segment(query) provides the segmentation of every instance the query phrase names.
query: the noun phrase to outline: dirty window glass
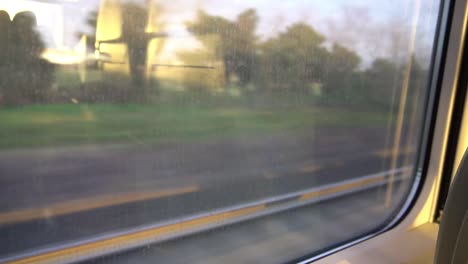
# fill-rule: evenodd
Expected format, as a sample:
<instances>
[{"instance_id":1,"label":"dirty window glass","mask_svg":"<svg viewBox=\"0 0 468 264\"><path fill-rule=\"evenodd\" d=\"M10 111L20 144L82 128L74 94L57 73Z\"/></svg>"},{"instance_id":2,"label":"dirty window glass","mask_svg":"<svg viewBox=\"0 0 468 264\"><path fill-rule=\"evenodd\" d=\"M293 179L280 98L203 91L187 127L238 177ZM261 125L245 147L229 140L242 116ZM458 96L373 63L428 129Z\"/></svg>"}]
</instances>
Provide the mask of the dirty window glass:
<instances>
[{"instance_id":1,"label":"dirty window glass","mask_svg":"<svg viewBox=\"0 0 468 264\"><path fill-rule=\"evenodd\" d=\"M31 263L42 261L110 263L260 263L283 262L325 249L367 233L391 220L400 207L412 185L428 86L428 77L440 2L435 0L383 1L359 0L302 1L128 0L1 0L0 5L0 261L19 260Z\"/></svg>"}]
</instances>

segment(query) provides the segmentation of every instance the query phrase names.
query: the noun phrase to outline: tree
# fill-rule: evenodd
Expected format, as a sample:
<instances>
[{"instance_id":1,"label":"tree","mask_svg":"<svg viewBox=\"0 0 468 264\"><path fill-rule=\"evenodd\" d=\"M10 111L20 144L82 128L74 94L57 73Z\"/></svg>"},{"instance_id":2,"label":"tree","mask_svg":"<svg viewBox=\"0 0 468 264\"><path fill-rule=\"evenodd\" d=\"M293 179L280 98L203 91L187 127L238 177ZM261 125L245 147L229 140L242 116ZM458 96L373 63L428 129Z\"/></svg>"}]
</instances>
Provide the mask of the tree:
<instances>
[{"instance_id":1,"label":"tree","mask_svg":"<svg viewBox=\"0 0 468 264\"><path fill-rule=\"evenodd\" d=\"M425 88L425 84L427 80L428 74L427 70L424 69L416 58L417 57L413 54L410 59L411 61L410 80L409 86L412 94L413 93L418 93L422 92L418 90L422 90Z\"/></svg>"},{"instance_id":2,"label":"tree","mask_svg":"<svg viewBox=\"0 0 468 264\"><path fill-rule=\"evenodd\" d=\"M229 81L234 74L243 86L252 81L252 74L254 70L257 38L255 33L258 22L258 15L254 9L248 9L238 15L235 21L231 21L223 17L210 15L205 12L200 10L195 21L186 23L188 30L204 45L206 49L215 50L216 56L222 58L225 69L225 78ZM205 35L217 35L218 43L212 41L213 38L206 38Z\"/></svg>"},{"instance_id":3,"label":"tree","mask_svg":"<svg viewBox=\"0 0 468 264\"><path fill-rule=\"evenodd\" d=\"M410 21L404 13L399 11L394 12L390 11L385 18L377 19L370 9L367 7L352 5L344 5L335 16L331 16L325 19L324 24L326 27L326 36L329 41L338 43L358 52L365 60L364 64L367 65L371 64L373 59L385 57L393 62L398 64L403 62L408 56L407 51L412 27L408 22ZM418 32L422 28L418 28Z\"/></svg>"},{"instance_id":4,"label":"tree","mask_svg":"<svg viewBox=\"0 0 468 264\"><path fill-rule=\"evenodd\" d=\"M0 13L0 76L3 76L0 79L0 104L2 103L5 91L6 91L8 83L7 81L7 77L9 73L8 68L9 70L9 57L10 35L11 23L9 14L5 11L1 10Z\"/></svg>"},{"instance_id":5,"label":"tree","mask_svg":"<svg viewBox=\"0 0 468 264\"><path fill-rule=\"evenodd\" d=\"M421 107L418 107L424 96L428 79L428 70L423 68L414 54L409 57L411 66L409 73L408 94L408 101L413 102L410 107L415 108L413 109L417 110Z\"/></svg>"},{"instance_id":6,"label":"tree","mask_svg":"<svg viewBox=\"0 0 468 264\"><path fill-rule=\"evenodd\" d=\"M353 86L356 75L361 59L356 52L352 51L341 45L334 43L331 51L327 57L327 63L323 66L326 67L326 77L324 83L324 92L327 94L334 94L339 96L346 97L350 96L352 90L357 88Z\"/></svg>"},{"instance_id":7,"label":"tree","mask_svg":"<svg viewBox=\"0 0 468 264\"><path fill-rule=\"evenodd\" d=\"M310 26L303 23L297 23L292 25L276 37L270 39L261 45L261 73L259 77L259 81L262 87L277 90L285 90L306 91L311 84L322 81L324 73L324 63L327 55L327 51L323 46L325 38Z\"/></svg>"},{"instance_id":8,"label":"tree","mask_svg":"<svg viewBox=\"0 0 468 264\"><path fill-rule=\"evenodd\" d=\"M365 72L366 84L369 94L370 100L373 102L387 107L391 105L393 100L399 98L398 92L400 87L402 76L401 68L394 63L387 59L379 58L374 60L370 68Z\"/></svg>"},{"instance_id":9,"label":"tree","mask_svg":"<svg viewBox=\"0 0 468 264\"><path fill-rule=\"evenodd\" d=\"M233 48L234 58L237 58L236 62L234 65L234 70L238 75L241 85L245 85L251 81L253 72L256 62L256 46L257 38L255 33L259 18L258 17L255 10L249 9L238 15L235 29L237 33L234 35Z\"/></svg>"},{"instance_id":10,"label":"tree","mask_svg":"<svg viewBox=\"0 0 468 264\"><path fill-rule=\"evenodd\" d=\"M8 53L6 59L6 63L7 67L3 69L2 75L6 79L2 81L3 85L3 99L6 104L33 103L39 103L45 101L49 89L53 80L53 68L51 64L40 57L45 48L45 45L40 34L37 30L37 22L34 13L27 11L17 13L11 22L10 29L10 33L8 37Z\"/></svg>"}]
</instances>

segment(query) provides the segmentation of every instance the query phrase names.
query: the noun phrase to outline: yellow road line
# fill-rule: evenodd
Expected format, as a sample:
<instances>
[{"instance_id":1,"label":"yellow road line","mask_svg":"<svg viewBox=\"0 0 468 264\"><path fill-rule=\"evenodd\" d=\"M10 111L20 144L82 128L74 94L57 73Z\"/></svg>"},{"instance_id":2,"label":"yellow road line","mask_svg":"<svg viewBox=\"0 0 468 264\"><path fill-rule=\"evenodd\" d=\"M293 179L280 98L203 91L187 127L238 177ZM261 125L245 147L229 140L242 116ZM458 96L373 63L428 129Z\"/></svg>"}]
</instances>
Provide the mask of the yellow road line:
<instances>
[{"instance_id":1,"label":"yellow road line","mask_svg":"<svg viewBox=\"0 0 468 264\"><path fill-rule=\"evenodd\" d=\"M301 167L299 167L297 171L303 173L311 173L316 172L322 169L323 167L319 165L315 164L308 164ZM282 174L274 174L273 172L269 171L264 171L262 174L263 177L270 180L282 176ZM288 173L287 175L289 175Z\"/></svg>"},{"instance_id":2,"label":"yellow road line","mask_svg":"<svg viewBox=\"0 0 468 264\"><path fill-rule=\"evenodd\" d=\"M264 171L262 174L264 178L268 179L272 179L277 177L279 175L276 175L269 171Z\"/></svg>"},{"instance_id":3,"label":"yellow road line","mask_svg":"<svg viewBox=\"0 0 468 264\"><path fill-rule=\"evenodd\" d=\"M182 234L189 231L209 226L211 224L222 224L226 221L244 216L264 210L269 207L265 204L260 204L247 207L226 212L215 213L197 218L142 231L114 237L76 246L29 257L9 262L11 264L27 264L36 263L40 264L61 263L79 260L89 256L97 256L105 252L114 252L134 246L139 246L154 242L161 238L168 237L175 234ZM381 182L386 180L386 175L374 177L334 186L318 191L314 191L301 196L297 199L301 201L338 193L356 188L362 187ZM194 191L197 187L188 187L185 191ZM405 172L403 177L407 177Z\"/></svg>"},{"instance_id":4,"label":"yellow road line","mask_svg":"<svg viewBox=\"0 0 468 264\"><path fill-rule=\"evenodd\" d=\"M306 165L302 166L299 170L300 172L309 173L315 172L321 170L322 168L322 166L316 164L312 164L310 165Z\"/></svg>"},{"instance_id":5,"label":"yellow road line","mask_svg":"<svg viewBox=\"0 0 468 264\"><path fill-rule=\"evenodd\" d=\"M10 212L0 213L0 225L23 222L31 220L45 218L79 212L105 207L139 201L165 197L189 193L198 191L200 187L194 186L185 187L159 191L155 192L144 192L108 195L90 198L80 199L57 203L44 208L36 208L24 209Z\"/></svg>"},{"instance_id":6,"label":"yellow road line","mask_svg":"<svg viewBox=\"0 0 468 264\"><path fill-rule=\"evenodd\" d=\"M393 157L395 153L394 149L384 149L374 152L374 154L382 158L386 158ZM413 147L406 147L404 148L400 148L397 154L411 154L415 153L416 149Z\"/></svg>"},{"instance_id":7,"label":"yellow road line","mask_svg":"<svg viewBox=\"0 0 468 264\"><path fill-rule=\"evenodd\" d=\"M379 177L371 178L359 181L349 183L337 186L335 186L325 189L305 194L300 197L299 200L306 200L319 197L322 196L329 195L337 193L355 188L357 188L376 183L385 180L385 176L381 176Z\"/></svg>"},{"instance_id":8,"label":"yellow road line","mask_svg":"<svg viewBox=\"0 0 468 264\"><path fill-rule=\"evenodd\" d=\"M41 264L58 263L66 261L75 260L83 256L87 256L106 251L120 248L124 248L133 245L138 245L161 237L172 233L188 231L195 228L217 223L249 214L264 209L265 205L259 205L245 208L211 215L179 223L167 225L162 227L138 232L86 244L26 258L10 262L12 264L31 264L29 263Z\"/></svg>"}]
</instances>

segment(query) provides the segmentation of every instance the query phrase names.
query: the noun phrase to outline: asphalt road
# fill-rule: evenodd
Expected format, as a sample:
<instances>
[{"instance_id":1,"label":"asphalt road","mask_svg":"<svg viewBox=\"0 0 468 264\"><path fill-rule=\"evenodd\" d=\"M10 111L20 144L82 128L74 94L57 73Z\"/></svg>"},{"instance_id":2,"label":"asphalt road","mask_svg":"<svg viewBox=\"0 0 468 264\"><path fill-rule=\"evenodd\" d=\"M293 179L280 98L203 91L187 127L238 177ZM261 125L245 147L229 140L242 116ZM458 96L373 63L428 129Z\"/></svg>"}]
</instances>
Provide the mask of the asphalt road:
<instances>
[{"instance_id":1,"label":"asphalt road","mask_svg":"<svg viewBox=\"0 0 468 264\"><path fill-rule=\"evenodd\" d=\"M181 264L185 263L200 264L235 263L269 263L290 263L307 258L350 239L363 235L376 228L387 221L392 210L384 206L381 189L376 188L305 207L226 227L166 242L155 244L129 251L82 262L82 264L123 264L170 263Z\"/></svg>"},{"instance_id":2,"label":"asphalt road","mask_svg":"<svg viewBox=\"0 0 468 264\"><path fill-rule=\"evenodd\" d=\"M94 146L58 149L15 150L0 153L0 231L0 258L39 249L60 246L74 241L123 230L133 227L146 225L261 199L388 170L391 165L391 135L381 128L317 129L306 134L292 136L287 134L259 137L240 137L227 141L149 146ZM398 168L412 163L414 159L414 149L404 146L398 156Z\"/></svg>"}]
</instances>

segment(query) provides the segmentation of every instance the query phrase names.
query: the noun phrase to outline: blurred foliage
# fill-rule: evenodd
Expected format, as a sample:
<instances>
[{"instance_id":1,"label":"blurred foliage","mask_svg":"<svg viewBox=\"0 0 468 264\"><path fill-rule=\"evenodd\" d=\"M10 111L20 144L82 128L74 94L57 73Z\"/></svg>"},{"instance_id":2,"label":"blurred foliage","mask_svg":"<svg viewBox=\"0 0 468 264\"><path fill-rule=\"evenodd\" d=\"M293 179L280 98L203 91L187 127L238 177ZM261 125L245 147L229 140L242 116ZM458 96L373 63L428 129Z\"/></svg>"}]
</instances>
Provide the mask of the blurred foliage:
<instances>
[{"instance_id":1,"label":"blurred foliage","mask_svg":"<svg viewBox=\"0 0 468 264\"><path fill-rule=\"evenodd\" d=\"M195 20L187 23L188 28L207 49L215 50L223 58L226 74L226 88L229 93L229 87L236 86L245 94L249 94L253 91L263 93L293 93L305 95L313 93L316 97L316 103L363 107L367 106L371 108L377 106L388 109L398 104L399 97L402 89L406 68L411 64L408 95L417 94L423 89L427 78L427 70L422 69L413 54L405 63L397 63L387 58L376 58L371 65L364 68L361 64L362 60L356 52L342 45L335 43L328 43L324 36L315 30L311 25L299 22L288 27L282 32L261 42L256 34L256 27L258 23L258 16L254 9L247 9L241 13L233 20L199 11ZM220 37L219 43L206 41L201 37L207 34L214 34ZM186 53L181 59L189 59Z\"/></svg>"},{"instance_id":2,"label":"blurred foliage","mask_svg":"<svg viewBox=\"0 0 468 264\"><path fill-rule=\"evenodd\" d=\"M49 91L53 81L53 66L48 62L40 57L45 47L45 45L40 34L37 30L37 23L35 15L31 12L25 11L16 14L11 22L9 16L4 12L0 14L1 32L2 57L0 66L2 75L1 87L1 100L4 104L11 105L37 103L46 102Z\"/></svg>"},{"instance_id":3,"label":"blurred foliage","mask_svg":"<svg viewBox=\"0 0 468 264\"><path fill-rule=\"evenodd\" d=\"M228 82L231 80L232 75L236 75L242 85L248 84L252 79L255 68L255 56L257 39L255 32L259 19L256 10L248 9L238 15L235 21L230 21L225 18L218 16L212 16L203 11L199 11L197 17L196 21L186 23L189 31L194 34L196 38L210 49L215 51L216 57L221 58L224 64L225 73L225 77ZM215 35L219 36L219 42L214 42L204 37L206 35ZM189 55L187 54L181 54L183 60Z\"/></svg>"},{"instance_id":4,"label":"blurred foliage","mask_svg":"<svg viewBox=\"0 0 468 264\"><path fill-rule=\"evenodd\" d=\"M327 51L322 45L325 40L325 38L308 25L301 23L297 23L287 28L285 32L280 33L278 37L271 38L261 45L260 73L258 82L264 89L293 91L300 92L306 92L309 84L322 82L323 71L327 69L325 64L327 55Z\"/></svg>"},{"instance_id":5,"label":"blurred foliage","mask_svg":"<svg viewBox=\"0 0 468 264\"><path fill-rule=\"evenodd\" d=\"M361 57L350 48L337 43L331 43L309 24L298 22L287 27L277 34L261 40L256 34L259 18L255 9L247 9L230 19L199 10L193 21L186 22L187 30L202 44L201 48L176 54L184 63L185 67L161 67L154 63L163 50L165 39L170 36L164 32L163 9L159 7L147 8L134 3L123 2L121 8L121 22L116 25L121 33L116 39L104 40L102 45L113 45L117 48L124 46L128 60L124 66L110 62L101 62L101 68L88 68L88 80L84 83L78 77L78 72L74 67L56 68L40 58L44 45L38 32L34 15L29 12L18 13L11 22L6 12L0 12L0 72L3 78L0 82L1 103L10 105L46 102L70 102L72 98L82 102L102 102L115 103L142 102L154 97L164 81L164 87L182 87L178 90L214 91L236 97L249 97L250 105L260 104L269 100L271 94L277 94L286 99L304 96L308 103L317 105L354 106L360 108L372 108L378 106L387 110L398 105L401 91L407 79L409 99L420 96L427 82L427 69L423 69L413 55L403 63L397 63L388 58L377 58L369 65L363 66ZM91 11L86 21L91 32L78 32L77 36L87 35L89 48L94 45L100 12ZM129 67L127 72L110 71L111 67ZM169 74L176 81L157 80L165 74ZM279 101L269 103L281 105Z\"/></svg>"}]
</instances>

